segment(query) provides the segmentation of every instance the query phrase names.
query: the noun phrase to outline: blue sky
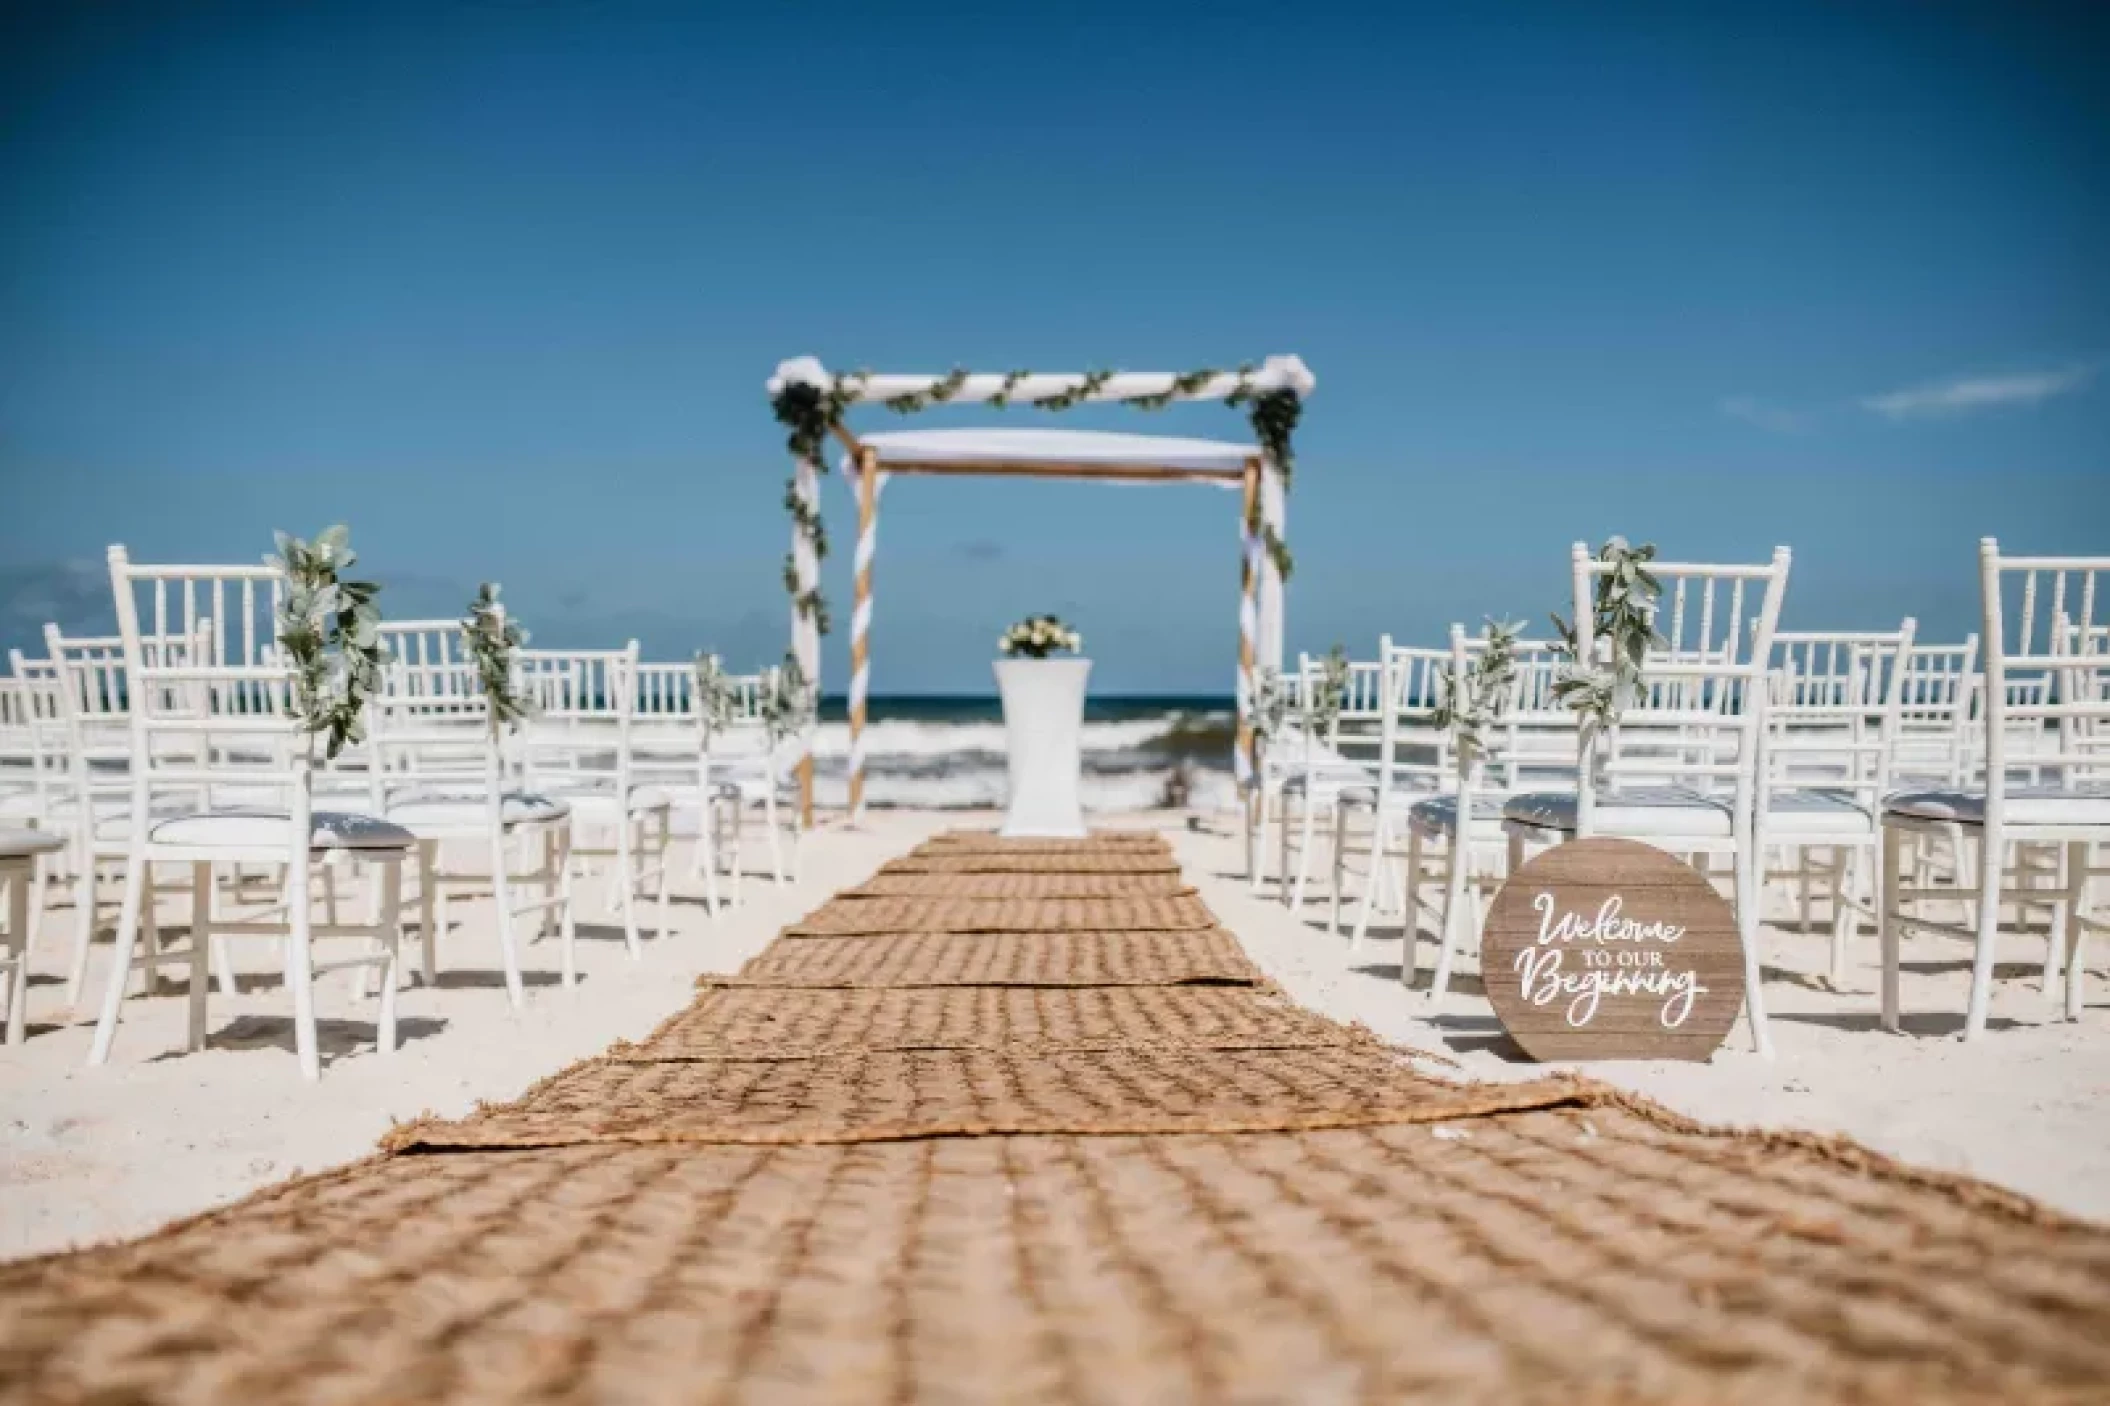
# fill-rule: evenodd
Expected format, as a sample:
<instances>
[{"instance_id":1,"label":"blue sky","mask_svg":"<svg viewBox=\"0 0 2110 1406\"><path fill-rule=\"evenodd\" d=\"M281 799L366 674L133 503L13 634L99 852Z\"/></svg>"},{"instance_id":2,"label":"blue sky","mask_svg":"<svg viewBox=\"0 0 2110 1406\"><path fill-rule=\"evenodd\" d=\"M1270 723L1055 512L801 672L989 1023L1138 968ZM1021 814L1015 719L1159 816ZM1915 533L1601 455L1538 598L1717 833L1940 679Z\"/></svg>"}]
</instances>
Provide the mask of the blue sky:
<instances>
[{"instance_id":1,"label":"blue sky","mask_svg":"<svg viewBox=\"0 0 2110 1406\"><path fill-rule=\"evenodd\" d=\"M1562 606L1566 544L1619 531L1686 557L1762 558L1776 541L1797 550L1787 618L1799 626L1880 626L1915 611L1925 636L1960 636L1975 611L1974 540L1992 532L2017 551L2110 549L2110 10L2071 6L1759 5L1192 6L10 6L0 34L0 643L23 641L50 614L83 629L108 620L101 548L123 540L140 559L251 559L272 532L347 520L395 615L456 613L478 579L495 578L542 641L587 644L637 635L662 658L710 645L744 666L782 651L785 454L761 387L777 360L810 353L841 369L1186 369L1296 351L1316 372L1290 514L1292 647L1438 637L1448 621ZM1205 490L903 481L888 491L878 564L877 690L985 690L993 636L1018 615L1056 609L1083 628L1107 690L1228 689L1235 644L1235 500ZM1073 413L1063 423L1239 436L1235 413ZM855 505L837 480L824 507L846 549ZM826 585L847 619L848 550L830 559Z\"/></svg>"}]
</instances>

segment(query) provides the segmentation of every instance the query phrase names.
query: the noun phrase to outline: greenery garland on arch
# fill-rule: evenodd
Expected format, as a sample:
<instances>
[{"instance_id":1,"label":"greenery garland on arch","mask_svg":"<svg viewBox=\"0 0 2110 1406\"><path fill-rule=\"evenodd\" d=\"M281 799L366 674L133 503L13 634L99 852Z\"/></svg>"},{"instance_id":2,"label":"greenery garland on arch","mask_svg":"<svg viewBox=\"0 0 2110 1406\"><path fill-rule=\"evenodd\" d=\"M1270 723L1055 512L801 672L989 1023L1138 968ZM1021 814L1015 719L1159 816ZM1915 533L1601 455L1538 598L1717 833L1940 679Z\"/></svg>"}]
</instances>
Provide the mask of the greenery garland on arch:
<instances>
[{"instance_id":1,"label":"greenery garland on arch","mask_svg":"<svg viewBox=\"0 0 2110 1406\"><path fill-rule=\"evenodd\" d=\"M826 389L803 380L788 380L771 394L774 417L790 432L786 443L796 463L820 465L825 437L851 405L861 402L870 373L862 371L832 377ZM1294 474L1293 435L1302 415L1302 396L1289 386L1257 391L1251 383L1257 367L1248 362L1235 370L1238 383L1223 399L1226 406L1245 409L1257 444L1279 472L1285 492ZM1015 388L1035 373L1021 369L1006 373L999 391L981 403L1000 410L1022 403L1037 410L1066 411L1089 401L1117 374L1108 368L1088 371L1061 391L1020 402L1013 397ZM954 400L971 373L957 367L922 390L884 398L879 404L896 414L909 415ZM1212 367L1176 374L1166 391L1122 397L1112 403L1147 411L1160 411L1205 387L1225 372ZM800 496L795 472L783 500L798 533L811 549L817 564L827 555L827 537L817 509ZM797 614L812 619L819 634L830 633L830 618L820 586L800 591L794 553L784 560L784 582ZM1259 520L1244 525L1259 536L1272 564L1286 583L1295 568L1289 548L1272 524Z\"/></svg>"}]
</instances>

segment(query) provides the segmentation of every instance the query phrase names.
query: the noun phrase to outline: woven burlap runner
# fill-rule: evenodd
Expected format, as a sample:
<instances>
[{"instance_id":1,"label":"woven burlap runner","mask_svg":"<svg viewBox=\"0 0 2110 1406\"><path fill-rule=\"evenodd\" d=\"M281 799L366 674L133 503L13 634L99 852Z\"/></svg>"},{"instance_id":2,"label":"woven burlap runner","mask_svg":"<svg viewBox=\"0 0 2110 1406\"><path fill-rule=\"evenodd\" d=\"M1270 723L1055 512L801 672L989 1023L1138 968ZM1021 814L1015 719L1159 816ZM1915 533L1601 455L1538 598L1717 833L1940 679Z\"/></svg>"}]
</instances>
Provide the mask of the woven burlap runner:
<instances>
[{"instance_id":1,"label":"woven burlap runner","mask_svg":"<svg viewBox=\"0 0 2110 1406\"><path fill-rule=\"evenodd\" d=\"M602 1146L392 1158L298 1181L126 1246L0 1267L0 1398L12 1401L430 1401L867 1403L872 1401L1662 1403L2099 1402L2110 1367L2110 1236L1963 1183L1921 1178L1820 1144L1691 1133L1608 1103L1498 1115L1459 1123L1290 1134L967 1138L796 1147Z\"/></svg>"},{"instance_id":2,"label":"woven burlap runner","mask_svg":"<svg viewBox=\"0 0 2110 1406\"><path fill-rule=\"evenodd\" d=\"M1174 933L1060 932L994 940L986 934L942 933L871 937L830 937L781 939L747 963L735 977L702 977L698 984L831 987L929 986L1069 986L1172 985L1199 982L1251 983L1260 978L1233 936L1219 929Z\"/></svg>"},{"instance_id":3,"label":"woven burlap runner","mask_svg":"<svg viewBox=\"0 0 2110 1406\"><path fill-rule=\"evenodd\" d=\"M1151 832L1121 831L1100 831L1083 838L1011 839L986 831L953 831L934 836L910 852L918 857L939 854L969 854L1097 856L1148 855L1170 857L1171 850L1163 837Z\"/></svg>"},{"instance_id":4,"label":"woven burlap runner","mask_svg":"<svg viewBox=\"0 0 2110 1406\"><path fill-rule=\"evenodd\" d=\"M595 1061L563 1071L516 1101L456 1121L426 1120L396 1129L383 1145L391 1150L551 1146L590 1142L820 1143L1003 1133L1152 1133L1290 1130L1436 1121L1574 1101L1575 1083L1555 1078L1524 1084L1446 1084L1415 1073L1400 1054L1370 1042L1320 1048L1248 1049L1173 1047L1051 1051L956 1049L863 1052L799 1060Z\"/></svg>"},{"instance_id":5,"label":"woven burlap runner","mask_svg":"<svg viewBox=\"0 0 2110 1406\"><path fill-rule=\"evenodd\" d=\"M893 860L885 867L888 874L984 874L1178 876L1178 864L1169 856L1146 851L1087 854L954 851L942 850Z\"/></svg>"},{"instance_id":6,"label":"woven burlap runner","mask_svg":"<svg viewBox=\"0 0 2110 1406\"><path fill-rule=\"evenodd\" d=\"M609 1053L612 1059L647 1061L686 1059L800 1059L861 1051L926 1049L1047 1050L1176 1047L1268 1049L1345 1045L1373 1037L1310 1012L1265 989L1239 986L1042 987L808 988L723 988L707 992L640 1043L621 1043Z\"/></svg>"},{"instance_id":7,"label":"woven burlap runner","mask_svg":"<svg viewBox=\"0 0 2110 1406\"><path fill-rule=\"evenodd\" d=\"M1017 934L1102 930L1136 933L1194 931L1216 927L1214 915L1197 897L1158 897L1009 899L910 897L830 902L783 931L786 937L859 936L922 932Z\"/></svg>"},{"instance_id":8,"label":"woven burlap runner","mask_svg":"<svg viewBox=\"0 0 2110 1406\"><path fill-rule=\"evenodd\" d=\"M838 901L872 898L1043 899L1165 898L1192 896L1196 891L1173 874L1168 861L1167 872L1154 874L1030 873L942 873L896 872L887 867L863 884L836 895Z\"/></svg>"},{"instance_id":9,"label":"woven burlap runner","mask_svg":"<svg viewBox=\"0 0 2110 1406\"><path fill-rule=\"evenodd\" d=\"M0 1402L514 1401L663 1403L1070 1402L1856 1403L2097 1402L2110 1375L2110 1235L1978 1182L1904 1167L1840 1139L1707 1131L1650 1103L1578 1080L1468 1086L1425 1077L1366 1034L1284 1004L1223 932L1021 931L784 938L640 1043L560 1072L513 1103L396 1130L392 1155L289 1183L124 1246L0 1266ZM969 836L944 838L881 877L1171 875L1170 858L1129 837L1029 853ZM1173 898L1173 894L930 889L841 904Z\"/></svg>"}]
</instances>

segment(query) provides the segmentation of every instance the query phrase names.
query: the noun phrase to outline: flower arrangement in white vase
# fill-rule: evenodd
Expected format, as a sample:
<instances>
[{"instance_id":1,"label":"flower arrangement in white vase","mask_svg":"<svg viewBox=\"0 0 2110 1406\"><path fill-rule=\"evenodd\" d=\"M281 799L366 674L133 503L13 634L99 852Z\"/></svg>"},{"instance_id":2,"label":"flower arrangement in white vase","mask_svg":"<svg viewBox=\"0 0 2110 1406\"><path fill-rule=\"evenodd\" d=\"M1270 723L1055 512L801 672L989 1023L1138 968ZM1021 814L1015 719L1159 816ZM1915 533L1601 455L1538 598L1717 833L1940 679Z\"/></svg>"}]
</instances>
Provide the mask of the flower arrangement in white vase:
<instances>
[{"instance_id":1,"label":"flower arrangement in white vase","mask_svg":"<svg viewBox=\"0 0 2110 1406\"><path fill-rule=\"evenodd\" d=\"M1046 659L1058 653L1077 653L1082 647L1082 635L1052 615L1036 615L1014 624L1000 637L999 647L1001 654L1011 658Z\"/></svg>"},{"instance_id":2,"label":"flower arrangement in white vase","mask_svg":"<svg viewBox=\"0 0 2110 1406\"><path fill-rule=\"evenodd\" d=\"M1083 711L1090 659L1056 657L1058 653L1075 654L1082 646L1081 634L1052 615L1035 615L1014 625L998 641L1003 657L995 665L1006 729L1009 799L1003 835L1021 837L1082 837L1085 833L1079 796Z\"/></svg>"}]
</instances>

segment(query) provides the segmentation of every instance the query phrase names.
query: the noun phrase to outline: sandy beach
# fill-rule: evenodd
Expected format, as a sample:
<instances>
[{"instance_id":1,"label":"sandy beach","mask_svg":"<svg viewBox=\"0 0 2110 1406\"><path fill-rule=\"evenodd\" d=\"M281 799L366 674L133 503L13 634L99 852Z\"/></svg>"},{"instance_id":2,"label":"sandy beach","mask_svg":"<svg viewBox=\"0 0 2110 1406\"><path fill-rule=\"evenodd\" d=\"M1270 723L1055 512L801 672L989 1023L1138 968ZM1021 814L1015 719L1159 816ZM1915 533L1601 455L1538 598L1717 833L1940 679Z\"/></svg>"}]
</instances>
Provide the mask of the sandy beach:
<instances>
[{"instance_id":1,"label":"sandy beach","mask_svg":"<svg viewBox=\"0 0 2110 1406\"><path fill-rule=\"evenodd\" d=\"M69 911L54 907L38 957L30 1042L0 1052L0 1255L15 1257L131 1236L290 1177L362 1158L392 1125L425 1113L459 1117L624 1038L637 1039L689 1000L697 974L731 971L786 925L938 829L992 822L975 813L874 811L859 831L832 824L808 838L799 881L781 888L750 875L743 905L712 921L686 883L677 886L673 932L631 962L602 904L604 884L584 884L580 985L570 994L558 987L555 942L529 947L530 1001L517 1015L505 1006L488 903L456 904L437 991L406 990L401 1003L403 1046L392 1058L374 1056L371 1005L354 1002L347 975L320 985L326 1073L315 1086L299 1079L284 1001L262 951L237 957L249 988L231 1002L214 997L212 1047L201 1056L182 1053L184 1001L177 991L128 1002L111 1065L85 1068L90 1025L59 1025ZM1982 1177L2080 1215L2110 1219L2110 1122L2092 1110L2110 1089L2110 999L2096 994L2080 1023L2052 1020L2033 978L2036 951L2008 953L1989 1038L1967 1048L1957 1038L1969 968L1966 948L1919 937L1906 945L1906 1009L1925 1013L1902 1038L1874 1029L1874 939L1857 944L1850 992L1824 990L1825 939L1768 927L1765 955L1778 1058L1758 1060L1739 1031L1710 1063L1594 1063L1587 1072L1710 1123L1835 1132L1919 1165ZM1450 1061L1472 1079L1519 1079L1546 1071L1514 1054L1468 975L1438 1011L1397 985L1397 932L1378 927L1359 952L1323 931L1323 904L1293 919L1277 901L1253 898L1237 874L1240 848L1228 817L1145 812L1100 822L1166 832L1192 882L1257 963L1298 1002ZM170 904L163 921L181 927L180 906Z\"/></svg>"}]
</instances>

